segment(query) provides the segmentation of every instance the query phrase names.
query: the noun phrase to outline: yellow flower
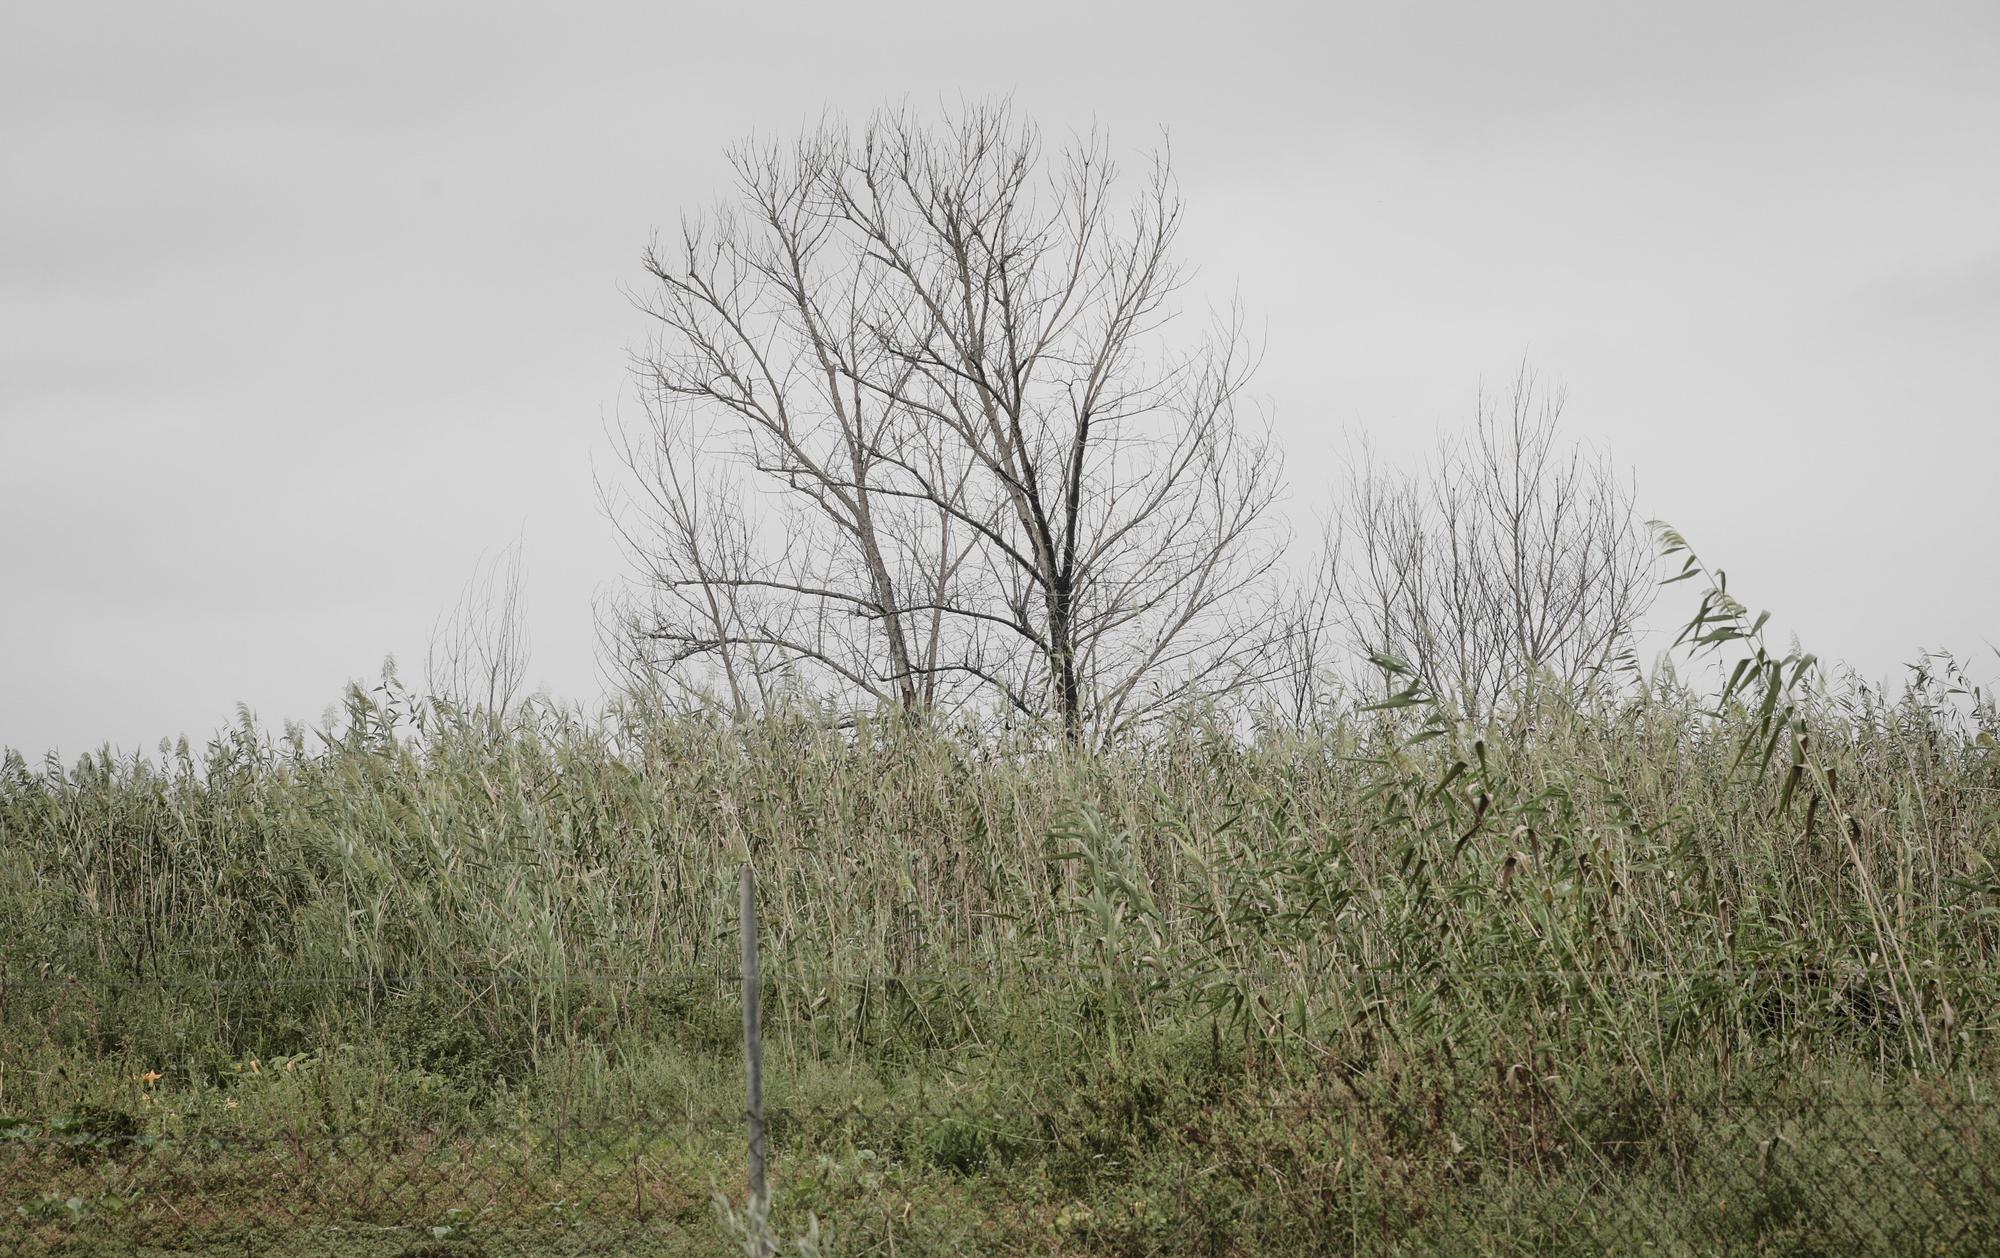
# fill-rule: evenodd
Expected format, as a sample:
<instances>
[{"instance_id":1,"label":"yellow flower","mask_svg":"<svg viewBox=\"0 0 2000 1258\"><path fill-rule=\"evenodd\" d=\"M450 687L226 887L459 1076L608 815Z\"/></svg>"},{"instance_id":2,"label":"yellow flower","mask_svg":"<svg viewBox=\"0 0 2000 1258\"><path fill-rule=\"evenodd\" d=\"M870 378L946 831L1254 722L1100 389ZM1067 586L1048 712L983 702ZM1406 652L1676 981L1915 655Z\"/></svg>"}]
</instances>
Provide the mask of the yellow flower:
<instances>
[{"instance_id":1,"label":"yellow flower","mask_svg":"<svg viewBox=\"0 0 2000 1258\"><path fill-rule=\"evenodd\" d=\"M150 1086L158 1081L163 1077L161 1073L155 1070L149 1070L137 1077L146 1085Z\"/></svg>"}]
</instances>

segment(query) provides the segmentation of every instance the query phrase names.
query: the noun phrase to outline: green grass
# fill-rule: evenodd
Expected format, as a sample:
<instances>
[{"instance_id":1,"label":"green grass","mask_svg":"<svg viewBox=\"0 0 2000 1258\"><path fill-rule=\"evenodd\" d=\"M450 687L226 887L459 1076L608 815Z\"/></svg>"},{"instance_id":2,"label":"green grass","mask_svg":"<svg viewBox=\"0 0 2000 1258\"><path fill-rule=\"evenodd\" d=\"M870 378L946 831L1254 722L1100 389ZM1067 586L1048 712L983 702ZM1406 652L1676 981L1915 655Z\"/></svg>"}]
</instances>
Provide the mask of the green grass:
<instances>
[{"instance_id":1,"label":"green grass","mask_svg":"<svg viewBox=\"0 0 2000 1258\"><path fill-rule=\"evenodd\" d=\"M1697 628L1747 659L1721 697L1662 682L1635 692L1537 695L1492 724L1465 726L1409 688L1390 705L1245 737L1194 717L1088 757L1020 736L793 713L734 728L629 701L595 718L533 705L504 726L456 719L394 683L352 695L337 732L270 734L246 718L204 747L0 772L0 1221L46 1252L165 1253L209 1243L306 1254L713 1252L728 1239L713 1198L742 1196L735 878L747 853L760 877L776 1229L822 1227L821 1253L1709 1253L1991 1252L2000 1241L1990 1157L2000 990L2000 766L1992 707L1926 677L1901 697L1813 684L1797 658L1767 655L1737 608L1711 602Z\"/></svg>"}]
</instances>

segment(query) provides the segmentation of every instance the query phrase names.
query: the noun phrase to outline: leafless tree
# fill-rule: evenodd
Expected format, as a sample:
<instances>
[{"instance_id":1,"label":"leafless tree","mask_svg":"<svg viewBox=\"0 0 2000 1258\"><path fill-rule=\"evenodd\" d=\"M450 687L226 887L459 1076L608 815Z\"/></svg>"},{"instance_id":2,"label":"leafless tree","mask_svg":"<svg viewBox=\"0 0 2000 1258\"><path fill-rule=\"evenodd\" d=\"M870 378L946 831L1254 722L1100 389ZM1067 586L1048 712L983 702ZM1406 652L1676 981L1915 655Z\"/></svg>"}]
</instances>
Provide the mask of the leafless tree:
<instances>
[{"instance_id":1,"label":"leafless tree","mask_svg":"<svg viewBox=\"0 0 2000 1258\"><path fill-rule=\"evenodd\" d=\"M526 678L530 650L522 599L522 544L518 540L495 555L483 557L452 608L440 617L434 627L427 656L428 689L433 696L444 700L464 715L481 714L495 721L502 719L518 697Z\"/></svg>"},{"instance_id":2,"label":"leafless tree","mask_svg":"<svg viewBox=\"0 0 2000 1258\"><path fill-rule=\"evenodd\" d=\"M1282 543L1269 514L1282 464L1264 429L1238 414L1252 363L1237 321L1179 340L1174 298L1184 278L1173 253L1183 209L1164 153L1128 188L1097 135L1051 150L1005 106L977 106L928 127L906 111L881 112L856 132L830 123L786 147L745 145L732 152L738 199L647 251L648 286L634 296L657 332L638 362L648 422L619 440L627 483L606 496L641 582L627 621L660 668L697 676L739 713L769 702L774 686L798 682L916 711L976 706L1015 718L1053 718L1070 737L1105 736L1176 703L1235 692L1271 668L1272 621L1256 607Z\"/></svg>"},{"instance_id":3,"label":"leafless tree","mask_svg":"<svg viewBox=\"0 0 2000 1258\"><path fill-rule=\"evenodd\" d=\"M1353 648L1401 658L1431 691L1454 702L1469 715L1488 714L1518 687L1549 675L1572 686L1600 676L1622 659L1654 591L1651 551L1629 489L1607 460L1558 441L1562 397L1549 395L1524 366L1505 405L1483 394L1470 435L1447 440L1423 475L1400 475L1378 466L1367 450L1358 459L1328 531L1325 570L1337 622Z\"/></svg>"},{"instance_id":4,"label":"leafless tree","mask_svg":"<svg viewBox=\"0 0 2000 1258\"><path fill-rule=\"evenodd\" d=\"M1309 728L1347 693L1341 666L1352 661L1352 649L1344 634L1329 565L1321 563L1289 579L1285 595L1272 606L1277 639L1273 649L1274 667L1268 669L1256 715L1264 726L1295 730Z\"/></svg>"}]
</instances>

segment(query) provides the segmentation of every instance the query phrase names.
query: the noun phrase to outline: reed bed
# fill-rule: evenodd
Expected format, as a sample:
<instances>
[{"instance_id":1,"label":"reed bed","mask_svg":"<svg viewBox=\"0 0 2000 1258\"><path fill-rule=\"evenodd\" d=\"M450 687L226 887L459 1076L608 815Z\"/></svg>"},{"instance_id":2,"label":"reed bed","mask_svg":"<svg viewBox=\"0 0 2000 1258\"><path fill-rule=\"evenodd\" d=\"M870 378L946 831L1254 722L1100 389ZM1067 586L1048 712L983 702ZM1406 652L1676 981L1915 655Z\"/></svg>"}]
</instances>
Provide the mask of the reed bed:
<instances>
[{"instance_id":1,"label":"reed bed","mask_svg":"<svg viewBox=\"0 0 2000 1258\"><path fill-rule=\"evenodd\" d=\"M59 1114L123 1114L151 1139L300 1137L552 1123L585 1131L675 1119L699 1150L728 1148L738 1083L734 887L746 859L760 879L780 1213L812 1214L865 1248L896 1231L885 1193L944 1235L1016 1236L1021 1252L1179 1252L1164 1217L1199 1208L1220 1230L1184 1252L1271 1252L1278 1236L1352 1237L1359 1226L1434 1229L1444 1250L1494 1221L1545 1219L1548 1244L1621 1142L1649 1149L1625 1185L1665 1233L1695 1225L1638 1188L1691 1119L1738 1153L1774 1136L1716 1116L1828 1096L1887 1117L1855 1138L1908 1145L1987 1125L2000 994L2000 762L1991 703L1928 673L1894 698L1854 685L1752 684L1788 663L1763 656L1720 697L1666 680L1626 690L1539 693L1494 720L1468 724L1408 689L1402 701L1325 713L1308 728L1227 724L1192 713L1119 747L1085 754L1039 736L796 711L729 725L632 697L594 715L533 703L504 720L456 714L394 681L352 692L327 734L264 730L247 716L205 745L0 770L0 1109L20 1132ZM1184 1197L1195 1163L1228 1169L1234 1213ZM1297 1134L1315 1124L1379 1172L1312 1160ZM1318 1189L1294 1209L1269 1175ZM683 1213L693 1163L674 1170Z\"/></svg>"}]
</instances>

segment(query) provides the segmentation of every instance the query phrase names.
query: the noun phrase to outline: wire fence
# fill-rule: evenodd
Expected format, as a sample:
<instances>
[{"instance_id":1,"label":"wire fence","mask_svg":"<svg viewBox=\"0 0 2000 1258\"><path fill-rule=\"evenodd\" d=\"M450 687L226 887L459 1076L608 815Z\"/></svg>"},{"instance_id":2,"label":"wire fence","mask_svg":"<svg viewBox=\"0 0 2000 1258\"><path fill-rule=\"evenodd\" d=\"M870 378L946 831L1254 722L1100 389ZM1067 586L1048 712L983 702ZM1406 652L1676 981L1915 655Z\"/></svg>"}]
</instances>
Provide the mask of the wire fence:
<instances>
[{"instance_id":1,"label":"wire fence","mask_svg":"<svg viewBox=\"0 0 2000 1258\"><path fill-rule=\"evenodd\" d=\"M683 973L279 975L253 978L0 976L0 1252L27 1254L264 1254L324 1258L538 1255L1191 1254L2000 1254L2000 1109L1980 1037L1992 1023L2000 975L1982 971L1875 972L1827 967L1588 970L1323 965L1311 986L1346 1038L1317 1040L1304 1000L1292 1016L1253 995L1272 974L1179 974L1170 989L1210 1001L1206 1041L1181 1042L1170 1068L1124 1061L1112 1006L1145 1024L1149 980L1139 973L1056 976L1030 968L951 974L760 973L754 891L745 873L738 965ZM1103 1047L1001 1061L991 1046L1011 1033L994 1012L1040 993L1057 1037ZM1767 1041L1816 1051L1739 1064L1731 1054ZM1558 1048L1593 1043L1601 1049L1591 1070L1569 1069ZM789 1037L764 1046L760 999Z\"/></svg>"},{"instance_id":2,"label":"wire fence","mask_svg":"<svg viewBox=\"0 0 2000 1258\"><path fill-rule=\"evenodd\" d=\"M1106 1160L1146 1155L1109 1149L1087 1098L1051 1115L900 1108L771 1111L774 1180L827 1224L822 1253L1767 1253L1988 1254L2000 1251L2000 1183L1995 1183L2000 1109L1943 1094L1871 1104L1814 1100L1675 1103L1658 1097L1630 1110L1543 1107L1519 1127L1472 1136L1427 1127L1434 1099L1406 1097L1377 1109L1326 1103L1263 1107L1235 1100L1199 1131L1152 1133L1185 1163L1178 1178L1150 1178L1142 1192L1094 1193L1092 1181L1124 1173ZM296 1255L709 1254L760 1244L717 1200L741 1189L718 1129L649 1113L623 1122L160 1137L86 1111L0 1132L0 1188L9 1252L39 1254L229 1252ZM1190 1156L1230 1132L1268 1144L1258 1160ZM929 1186L898 1182L899 1164L919 1157L948 1170ZM868 1213L842 1210L841 1192L867 1198ZM1036 1173L1009 1176L1005 1163L1032 1157Z\"/></svg>"}]
</instances>

